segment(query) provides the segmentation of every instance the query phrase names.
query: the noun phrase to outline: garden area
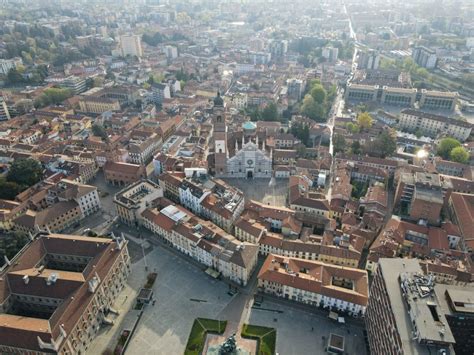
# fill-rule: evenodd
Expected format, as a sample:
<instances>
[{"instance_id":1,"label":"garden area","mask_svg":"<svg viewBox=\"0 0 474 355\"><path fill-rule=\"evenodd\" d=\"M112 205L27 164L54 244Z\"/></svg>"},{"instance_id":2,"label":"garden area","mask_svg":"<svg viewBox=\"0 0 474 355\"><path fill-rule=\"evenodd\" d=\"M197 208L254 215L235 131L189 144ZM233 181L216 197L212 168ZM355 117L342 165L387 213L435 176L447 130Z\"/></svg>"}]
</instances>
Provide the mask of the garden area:
<instances>
[{"instance_id":1,"label":"garden area","mask_svg":"<svg viewBox=\"0 0 474 355\"><path fill-rule=\"evenodd\" d=\"M228 321L222 321L210 319L202 318L197 318L194 322L189 336L185 351L185 355L198 355L202 353L206 339L208 333L218 334L220 335L224 333Z\"/></svg>"},{"instance_id":2,"label":"garden area","mask_svg":"<svg viewBox=\"0 0 474 355\"><path fill-rule=\"evenodd\" d=\"M275 354L276 340L276 330L273 328L244 324L241 335L243 338L247 338L257 340L257 355L271 355Z\"/></svg>"}]
</instances>

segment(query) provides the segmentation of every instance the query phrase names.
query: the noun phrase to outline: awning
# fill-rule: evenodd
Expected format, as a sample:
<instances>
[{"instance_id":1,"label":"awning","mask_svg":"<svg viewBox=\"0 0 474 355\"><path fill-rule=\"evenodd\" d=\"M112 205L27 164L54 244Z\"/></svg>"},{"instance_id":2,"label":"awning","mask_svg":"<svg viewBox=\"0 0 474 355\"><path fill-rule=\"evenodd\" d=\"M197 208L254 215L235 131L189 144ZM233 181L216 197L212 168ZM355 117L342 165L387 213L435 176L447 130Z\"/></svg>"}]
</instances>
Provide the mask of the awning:
<instances>
[{"instance_id":1,"label":"awning","mask_svg":"<svg viewBox=\"0 0 474 355\"><path fill-rule=\"evenodd\" d=\"M216 279L220 276L220 272L217 271L209 267L205 271L205 273Z\"/></svg>"},{"instance_id":2,"label":"awning","mask_svg":"<svg viewBox=\"0 0 474 355\"><path fill-rule=\"evenodd\" d=\"M329 314L329 318L334 320L337 321L338 321L338 313L330 311Z\"/></svg>"}]
</instances>

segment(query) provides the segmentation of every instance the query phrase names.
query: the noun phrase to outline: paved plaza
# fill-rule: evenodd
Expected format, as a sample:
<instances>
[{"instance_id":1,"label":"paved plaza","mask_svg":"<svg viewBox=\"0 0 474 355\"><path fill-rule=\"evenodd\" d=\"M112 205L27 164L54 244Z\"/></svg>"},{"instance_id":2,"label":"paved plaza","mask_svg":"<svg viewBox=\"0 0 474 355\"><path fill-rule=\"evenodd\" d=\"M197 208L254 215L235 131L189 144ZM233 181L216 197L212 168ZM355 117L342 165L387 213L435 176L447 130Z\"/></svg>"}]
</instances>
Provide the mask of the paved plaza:
<instances>
[{"instance_id":1,"label":"paved plaza","mask_svg":"<svg viewBox=\"0 0 474 355\"><path fill-rule=\"evenodd\" d=\"M277 332L276 348L276 352L281 355L320 354L325 354L324 350L327 345L327 340L331 332L345 337L345 354L358 355L366 355L366 349L362 329L354 326L344 325L340 324L321 315L312 313L286 305L280 303L264 300L260 308L253 308L250 315L249 322L251 324L276 328Z\"/></svg>"},{"instance_id":2,"label":"paved plaza","mask_svg":"<svg viewBox=\"0 0 474 355\"><path fill-rule=\"evenodd\" d=\"M222 310L231 302L232 298L228 293L228 287L225 283L212 279L199 268L168 251L160 247L156 247L154 251L147 255L147 260L150 272L156 270L158 276L154 286L154 297L156 301L155 306L148 305L127 350L127 354L183 354L194 319L200 317L218 319ZM134 264L132 278L141 273L145 273L143 259L139 262Z\"/></svg>"},{"instance_id":3,"label":"paved plaza","mask_svg":"<svg viewBox=\"0 0 474 355\"><path fill-rule=\"evenodd\" d=\"M288 189L288 179L274 179L275 184L271 187L270 183L270 179L222 179L225 181L243 191L245 196L246 200L253 200L274 206L286 206L286 201Z\"/></svg>"}]
</instances>

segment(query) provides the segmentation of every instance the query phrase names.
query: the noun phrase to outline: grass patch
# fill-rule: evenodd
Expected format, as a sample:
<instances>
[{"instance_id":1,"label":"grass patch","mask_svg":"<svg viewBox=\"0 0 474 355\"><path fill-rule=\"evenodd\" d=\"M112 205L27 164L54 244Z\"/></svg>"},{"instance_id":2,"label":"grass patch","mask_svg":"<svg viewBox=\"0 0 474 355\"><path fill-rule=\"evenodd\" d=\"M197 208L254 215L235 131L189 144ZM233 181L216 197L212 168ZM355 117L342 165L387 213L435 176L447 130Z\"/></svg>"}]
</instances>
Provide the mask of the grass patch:
<instances>
[{"instance_id":1,"label":"grass patch","mask_svg":"<svg viewBox=\"0 0 474 355\"><path fill-rule=\"evenodd\" d=\"M257 340L257 355L275 355L276 339L276 331L274 328L245 324L243 325L241 336L244 338L248 338Z\"/></svg>"},{"instance_id":2,"label":"grass patch","mask_svg":"<svg viewBox=\"0 0 474 355\"><path fill-rule=\"evenodd\" d=\"M197 318L194 322L188 340L185 351L185 355L198 355L202 353L204 346L207 333L222 334L224 333L227 323L227 321L220 321L211 319L201 318Z\"/></svg>"}]
</instances>

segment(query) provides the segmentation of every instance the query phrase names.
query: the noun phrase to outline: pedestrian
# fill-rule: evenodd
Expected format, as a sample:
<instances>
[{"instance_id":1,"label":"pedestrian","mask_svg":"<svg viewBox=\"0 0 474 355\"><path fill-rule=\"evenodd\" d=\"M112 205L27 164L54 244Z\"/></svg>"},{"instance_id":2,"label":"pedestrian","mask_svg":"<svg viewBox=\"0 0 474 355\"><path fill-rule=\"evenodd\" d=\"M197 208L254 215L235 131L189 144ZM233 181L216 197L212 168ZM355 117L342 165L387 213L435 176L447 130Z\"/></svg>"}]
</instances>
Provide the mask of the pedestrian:
<instances>
[{"instance_id":1,"label":"pedestrian","mask_svg":"<svg viewBox=\"0 0 474 355\"><path fill-rule=\"evenodd\" d=\"M314 327L313 328L312 326L311 331L314 331Z\"/></svg>"}]
</instances>

